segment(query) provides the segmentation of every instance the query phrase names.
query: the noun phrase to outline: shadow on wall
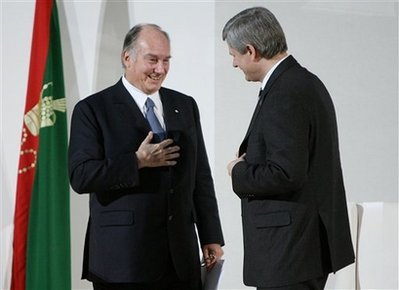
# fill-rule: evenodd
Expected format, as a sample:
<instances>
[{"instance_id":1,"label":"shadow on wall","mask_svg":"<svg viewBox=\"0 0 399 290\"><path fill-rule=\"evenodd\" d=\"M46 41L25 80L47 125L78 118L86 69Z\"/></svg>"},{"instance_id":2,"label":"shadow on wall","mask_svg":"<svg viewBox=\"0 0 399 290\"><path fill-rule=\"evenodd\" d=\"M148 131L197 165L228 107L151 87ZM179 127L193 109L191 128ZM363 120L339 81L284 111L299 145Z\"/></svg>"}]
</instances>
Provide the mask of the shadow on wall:
<instances>
[{"instance_id":1,"label":"shadow on wall","mask_svg":"<svg viewBox=\"0 0 399 290\"><path fill-rule=\"evenodd\" d=\"M64 81L65 91L67 103L67 107L68 129L70 123L72 111L73 106L79 101L79 93L77 73L77 69L75 64L73 60L75 59L73 54L71 37L67 22L65 7L65 3L61 1L57 6L58 10L59 17L60 35L61 40L62 52L64 75Z\"/></svg>"},{"instance_id":2,"label":"shadow on wall","mask_svg":"<svg viewBox=\"0 0 399 290\"><path fill-rule=\"evenodd\" d=\"M356 253L357 258L356 265L356 289L398 289L398 203L392 202L366 202L357 204L358 219L358 227Z\"/></svg>"},{"instance_id":3,"label":"shadow on wall","mask_svg":"<svg viewBox=\"0 0 399 290\"><path fill-rule=\"evenodd\" d=\"M104 1L101 9L102 21L100 21L98 36L99 36L96 51L97 57L96 57L94 78L94 87L95 91L101 90L115 83L120 78L123 71L120 57L122 49L124 37L130 28L128 1Z\"/></svg>"},{"instance_id":4,"label":"shadow on wall","mask_svg":"<svg viewBox=\"0 0 399 290\"><path fill-rule=\"evenodd\" d=\"M363 203L348 203L348 211L351 227L352 240L355 248L356 262L337 272L336 275L330 275L325 289L398 289L398 203L394 202L367 202Z\"/></svg>"}]
</instances>

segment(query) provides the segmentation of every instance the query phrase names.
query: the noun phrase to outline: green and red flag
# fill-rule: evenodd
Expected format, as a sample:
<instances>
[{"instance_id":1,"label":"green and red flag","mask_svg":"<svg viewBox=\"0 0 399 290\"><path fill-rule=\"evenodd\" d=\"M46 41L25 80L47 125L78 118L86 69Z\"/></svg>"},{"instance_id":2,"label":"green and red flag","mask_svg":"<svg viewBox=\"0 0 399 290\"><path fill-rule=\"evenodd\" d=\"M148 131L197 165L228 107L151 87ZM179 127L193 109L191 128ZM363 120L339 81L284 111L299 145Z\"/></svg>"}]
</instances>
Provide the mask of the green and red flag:
<instances>
[{"instance_id":1,"label":"green and red flag","mask_svg":"<svg viewBox=\"0 0 399 290\"><path fill-rule=\"evenodd\" d=\"M70 226L69 187L67 169L67 122L59 25L56 2L52 0L36 0L28 83L22 133L17 183L14 224L13 257L11 285L11 290L71 290Z\"/></svg>"}]
</instances>

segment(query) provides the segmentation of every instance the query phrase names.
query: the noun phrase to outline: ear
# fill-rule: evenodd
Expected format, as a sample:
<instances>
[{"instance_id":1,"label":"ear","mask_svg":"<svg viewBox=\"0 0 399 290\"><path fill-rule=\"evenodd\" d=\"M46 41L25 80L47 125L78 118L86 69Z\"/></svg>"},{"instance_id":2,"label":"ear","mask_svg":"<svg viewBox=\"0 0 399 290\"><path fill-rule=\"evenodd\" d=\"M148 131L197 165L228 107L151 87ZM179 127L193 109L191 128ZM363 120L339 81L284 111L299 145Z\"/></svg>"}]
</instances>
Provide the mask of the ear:
<instances>
[{"instance_id":1,"label":"ear","mask_svg":"<svg viewBox=\"0 0 399 290\"><path fill-rule=\"evenodd\" d=\"M125 51L126 52L122 52L122 60L125 67L127 67L129 63L130 57L129 52Z\"/></svg>"},{"instance_id":2,"label":"ear","mask_svg":"<svg viewBox=\"0 0 399 290\"><path fill-rule=\"evenodd\" d=\"M250 44L247 44L246 46L247 52L251 58L251 60L255 61L260 59L261 57L260 55L254 46Z\"/></svg>"}]
</instances>

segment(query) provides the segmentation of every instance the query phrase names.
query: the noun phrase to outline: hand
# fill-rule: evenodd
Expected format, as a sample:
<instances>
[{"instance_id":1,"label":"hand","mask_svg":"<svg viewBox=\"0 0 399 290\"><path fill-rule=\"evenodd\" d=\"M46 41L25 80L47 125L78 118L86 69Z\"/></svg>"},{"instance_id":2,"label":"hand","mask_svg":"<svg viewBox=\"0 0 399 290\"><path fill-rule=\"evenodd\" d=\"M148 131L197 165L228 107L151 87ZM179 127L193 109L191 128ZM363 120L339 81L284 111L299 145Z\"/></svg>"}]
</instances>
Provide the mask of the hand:
<instances>
[{"instance_id":1,"label":"hand","mask_svg":"<svg viewBox=\"0 0 399 290\"><path fill-rule=\"evenodd\" d=\"M179 146L169 146L173 143L173 139L166 139L159 143L154 144L150 143L153 137L153 132L149 132L148 134L136 152L138 163L138 168L149 167L153 167L172 166L176 165L177 161L175 160L181 155L177 152L181 149Z\"/></svg>"},{"instance_id":2,"label":"hand","mask_svg":"<svg viewBox=\"0 0 399 290\"><path fill-rule=\"evenodd\" d=\"M239 157L238 157L230 162L227 166L227 168L229 176L231 176L233 168L238 162L245 161L245 158L244 158L246 154L245 153L243 154Z\"/></svg>"},{"instance_id":3,"label":"hand","mask_svg":"<svg viewBox=\"0 0 399 290\"><path fill-rule=\"evenodd\" d=\"M219 244L207 244L202 247L203 257L205 264L206 267L208 271L211 270L217 261L220 260L224 253L223 249L222 248Z\"/></svg>"}]
</instances>

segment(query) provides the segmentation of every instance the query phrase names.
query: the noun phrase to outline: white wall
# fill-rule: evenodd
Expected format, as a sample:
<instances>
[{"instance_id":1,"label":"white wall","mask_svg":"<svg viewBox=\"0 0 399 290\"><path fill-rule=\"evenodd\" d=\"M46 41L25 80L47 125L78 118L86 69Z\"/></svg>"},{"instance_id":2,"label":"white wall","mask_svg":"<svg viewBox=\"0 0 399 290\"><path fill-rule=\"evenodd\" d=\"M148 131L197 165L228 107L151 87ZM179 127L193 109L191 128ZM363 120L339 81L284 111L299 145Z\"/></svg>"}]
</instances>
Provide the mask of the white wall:
<instances>
[{"instance_id":1,"label":"white wall","mask_svg":"<svg viewBox=\"0 0 399 290\"><path fill-rule=\"evenodd\" d=\"M327 86L335 103L338 118L342 159L348 199L353 202L385 201L398 202L398 1L369 2L359 1L292 1L288 2L266 1L261 2L235 1L157 1L58 1L63 51L65 81L69 117L77 100L117 81L121 73L119 55L124 35L131 26L139 22L155 22L169 32L172 40L172 56L171 69L165 85L192 95L198 102L201 112L203 128L215 180L226 242L225 251L226 262L220 289L244 289L241 272L242 256L240 209L239 201L232 191L225 165L233 158L246 131L254 106L259 84L245 82L241 72L232 68L226 45L221 40L221 29L227 20L242 9L256 5L264 5L275 13L286 33L290 53L304 66L319 76ZM0 288L8 286L11 255L12 225L19 146L26 91L34 7L34 0L19 1L0 0L1 32L1 84L1 148L1 254ZM73 289L87 289L91 285L80 279L82 248L87 217L87 197L71 193Z\"/></svg>"}]
</instances>

